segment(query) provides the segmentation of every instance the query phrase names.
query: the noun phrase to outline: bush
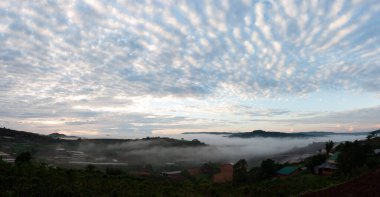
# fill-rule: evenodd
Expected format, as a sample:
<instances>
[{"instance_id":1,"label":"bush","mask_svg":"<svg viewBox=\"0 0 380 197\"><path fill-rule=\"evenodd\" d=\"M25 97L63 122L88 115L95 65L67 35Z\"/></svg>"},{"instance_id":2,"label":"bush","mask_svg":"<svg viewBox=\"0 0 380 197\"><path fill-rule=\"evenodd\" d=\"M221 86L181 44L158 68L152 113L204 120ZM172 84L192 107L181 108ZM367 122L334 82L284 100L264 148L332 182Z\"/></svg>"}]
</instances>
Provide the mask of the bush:
<instances>
[{"instance_id":1,"label":"bush","mask_svg":"<svg viewBox=\"0 0 380 197\"><path fill-rule=\"evenodd\" d=\"M31 156L30 152L23 152L21 153L16 157L15 162L16 165L27 164L29 164L31 160Z\"/></svg>"}]
</instances>

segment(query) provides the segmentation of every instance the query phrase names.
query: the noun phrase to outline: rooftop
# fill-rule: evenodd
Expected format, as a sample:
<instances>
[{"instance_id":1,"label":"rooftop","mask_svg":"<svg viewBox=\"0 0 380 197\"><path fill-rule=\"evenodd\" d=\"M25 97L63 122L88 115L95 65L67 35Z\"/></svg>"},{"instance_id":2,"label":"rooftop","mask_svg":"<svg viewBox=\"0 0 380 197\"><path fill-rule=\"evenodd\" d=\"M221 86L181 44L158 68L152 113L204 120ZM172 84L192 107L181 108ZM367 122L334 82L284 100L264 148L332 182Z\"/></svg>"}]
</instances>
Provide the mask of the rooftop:
<instances>
[{"instance_id":1,"label":"rooftop","mask_svg":"<svg viewBox=\"0 0 380 197\"><path fill-rule=\"evenodd\" d=\"M340 153L341 152L336 152L328 158L328 162L336 163L339 155Z\"/></svg>"},{"instance_id":2,"label":"rooftop","mask_svg":"<svg viewBox=\"0 0 380 197\"><path fill-rule=\"evenodd\" d=\"M315 168L320 169L318 168L333 169L335 170L339 168L336 167L336 165L329 163L326 162L322 164L315 167Z\"/></svg>"},{"instance_id":3,"label":"rooftop","mask_svg":"<svg viewBox=\"0 0 380 197\"><path fill-rule=\"evenodd\" d=\"M278 174L283 175L289 175L293 173L298 169L300 168L297 166L287 166L277 171Z\"/></svg>"}]
</instances>

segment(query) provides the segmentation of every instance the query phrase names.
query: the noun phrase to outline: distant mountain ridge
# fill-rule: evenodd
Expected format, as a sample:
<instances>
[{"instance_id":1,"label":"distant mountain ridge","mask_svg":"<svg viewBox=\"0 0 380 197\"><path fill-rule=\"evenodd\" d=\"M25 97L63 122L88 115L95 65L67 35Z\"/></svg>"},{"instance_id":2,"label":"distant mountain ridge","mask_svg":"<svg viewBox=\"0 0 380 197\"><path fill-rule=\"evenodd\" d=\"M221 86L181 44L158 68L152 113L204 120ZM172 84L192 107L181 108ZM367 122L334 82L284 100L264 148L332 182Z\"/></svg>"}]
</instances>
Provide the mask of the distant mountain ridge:
<instances>
[{"instance_id":1,"label":"distant mountain ridge","mask_svg":"<svg viewBox=\"0 0 380 197\"><path fill-rule=\"evenodd\" d=\"M263 137L273 137L277 138L286 137L309 137L311 136L306 134L300 133L291 133L275 132L259 130L255 130L251 132L235 133L228 136L229 137L235 137L244 138Z\"/></svg>"},{"instance_id":2,"label":"distant mountain ridge","mask_svg":"<svg viewBox=\"0 0 380 197\"><path fill-rule=\"evenodd\" d=\"M106 139L99 138L89 139L85 138L81 138L74 136L70 136L63 134L57 133L53 133L48 135L44 135L30 132L13 130L3 127L5 128L0 128L0 145L2 142L2 140L6 140L10 138L12 143L24 143L28 144L31 143L43 146L43 145L48 144L70 143L71 145L75 145L89 143L106 145L110 145L119 144L127 142L149 142L150 146L173 147L181 147L202 146L206 146L208 145L196 139L190 140L177 139L166 137L149 137L138 139L118 139L104 138ZM70 138L76 138L74 140Z\"/></svg>"},{"instance_id":3,"label":"distant mountain ridge","mask_svg":"<svg viewBox=\"0 0 380 197\"><path fill-rule=\"evenodd\" d=\"M291 133L279 132L271 131L257 130L253 130L255 131L247 132L237 132L239 133L233 132L185 132L181 134L203 134L224 135L224 137L236 138L234 137L241 138L245 138L264 137L285 138L299 138L318 137L322 137L332 135L366 135L370 133L370 132L347 133L327 132L320 131L300 132Z\"/></svg>"},{"instance_id":4,"label":"distant mountain ridge","mask_svg":"<svg viewBox=\"0 0 380 197\"><path fill-rule=\"evenodd\" d=\"M48 135L49 137L56 138L66 137L66 135L64 134L56 133L52 133Z\"/></svg>"}]
</instances>

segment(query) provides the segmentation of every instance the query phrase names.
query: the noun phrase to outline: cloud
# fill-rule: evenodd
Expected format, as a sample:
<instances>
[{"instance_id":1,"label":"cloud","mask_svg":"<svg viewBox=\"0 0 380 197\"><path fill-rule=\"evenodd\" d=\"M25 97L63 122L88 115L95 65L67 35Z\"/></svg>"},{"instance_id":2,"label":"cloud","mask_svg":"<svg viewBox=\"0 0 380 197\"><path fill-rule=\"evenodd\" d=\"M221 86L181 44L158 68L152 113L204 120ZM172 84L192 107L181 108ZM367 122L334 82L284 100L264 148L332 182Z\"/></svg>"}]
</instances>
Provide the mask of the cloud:
<instances>
[{"instance_id":1,"label":"cloud","mask_svg":"<svg viewBox=\"0 0 380 197\"><path fill-rule=\"evenodd\" d=\"M280 119L262 119L258 118L254 119L251 119L251 121L258 122L270 122L295 125L299 124L320 125L319 129L323 129L324 126L326 128L324 129L340 131L345 130L354 131L361 131L372 130L377 129L378 119L378 115L380 111L380 106L375 107L358 109L346 111L336 112L330 112L308 113L302 113L288 112L289 114L293 113L295 116L292 120L288 117Z\"/></svg>"},{"instance_id":2,"label":"cloud","mask_svg":"<svg viewBox=\"0 0 380 197\"><path fill-rule=\"evenodd\" d=\"M15 119L56 117L78 119L120 113L134 113L132 98L142 97L211 100L227 97L248 98L277 98L291 95L296 97L317 92L343 90L366 93L379 93L380 53L379 49L380 35L377 29L379 22L379 7L376 0L352 2L338 1L332 3L326 0L321 1L299 2L288 0L279 2L270 0L254 2L241 1L120 1L116 0L106 1L97 0L89 1L76 0L64 1L18 1L16 4L6 0L0 3L0 76L0 98L3 102L2 114ZM70 125L87 125L94 120L72 120L66 123ZM83 97L83 100L76 100L72 97ZM156 113L152 115L169 115Z\"/></svg>"}]
</instances>

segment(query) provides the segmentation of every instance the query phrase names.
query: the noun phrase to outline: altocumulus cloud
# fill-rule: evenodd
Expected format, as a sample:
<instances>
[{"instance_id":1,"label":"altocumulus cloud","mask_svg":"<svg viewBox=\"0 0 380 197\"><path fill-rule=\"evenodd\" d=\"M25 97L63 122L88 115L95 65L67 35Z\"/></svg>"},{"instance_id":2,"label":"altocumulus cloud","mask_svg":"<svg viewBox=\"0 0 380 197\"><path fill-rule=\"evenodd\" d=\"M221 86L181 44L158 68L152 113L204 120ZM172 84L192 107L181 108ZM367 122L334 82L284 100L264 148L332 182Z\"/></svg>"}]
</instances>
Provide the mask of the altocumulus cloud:
<instances>
[{"instance_id":1,"label":"altocumulus cloud","mask_svg":"<svg viewBox=\"0 0 380 197\"><path fill-rule=\"evenodd\" d=\"M379 94L380 88L380 3L376 0L359 1L329 0L296 1L290 0L278 1L272 0L250 1L178 1L74 0L66 1L6 0L0 2L0 96L1 102L0 119L7 125L47 132L52 130L86 132L90 134L101 132L146 131L180 129L218 129L222 128L237 129L233 124L248 124L244 121L259 116L275 117L299 113L285 104L279 108L270 106L257 107L252 98L267 98L300 97L322 91L349 91L365 94ZM379 104L378 97L372 104L375 110ZM244 109L248 101L251 109ZM373 120L368 128L377 124Z\"/></svg>"}]
</instances>

